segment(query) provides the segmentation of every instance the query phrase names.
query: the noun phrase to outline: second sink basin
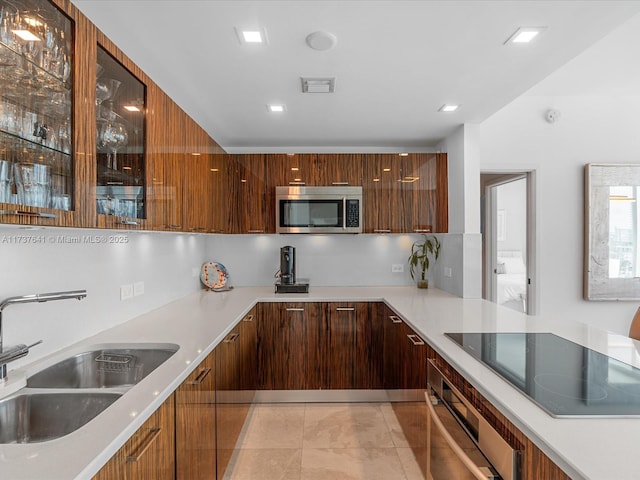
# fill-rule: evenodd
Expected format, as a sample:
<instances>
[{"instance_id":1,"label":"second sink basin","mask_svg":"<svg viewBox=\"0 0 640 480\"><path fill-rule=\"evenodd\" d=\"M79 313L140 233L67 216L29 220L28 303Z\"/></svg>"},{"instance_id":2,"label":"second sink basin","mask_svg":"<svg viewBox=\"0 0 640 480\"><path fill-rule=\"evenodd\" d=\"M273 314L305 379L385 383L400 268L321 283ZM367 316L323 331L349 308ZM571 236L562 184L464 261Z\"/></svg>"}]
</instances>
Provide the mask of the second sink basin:
<instances>
[{"instance_id":1,"label":"second sink basin","mask_svg":"<svg viewBox=\"0 0 640 480\"><path fill-rule=\"evenodd\" d=\"M27 387L34 388L105 388L135 385L173 355L179 349L178 345L172 344L125 345L115 344L98 348L69 357L35 374L27 379Z\"/></svg>"},{"instance_id":2,"label":"second sink basin","mask_svg":"<svg viewBox=\"0 0 640 480\"><path fill-rule=\"evenodd\" d=\"M94 418L120 397L118 393L46 393L42 394L20 394L0 401L0 444L15 443L36 443L54 439L68 434L78 429Z\"/></svg>"}]
</instances>

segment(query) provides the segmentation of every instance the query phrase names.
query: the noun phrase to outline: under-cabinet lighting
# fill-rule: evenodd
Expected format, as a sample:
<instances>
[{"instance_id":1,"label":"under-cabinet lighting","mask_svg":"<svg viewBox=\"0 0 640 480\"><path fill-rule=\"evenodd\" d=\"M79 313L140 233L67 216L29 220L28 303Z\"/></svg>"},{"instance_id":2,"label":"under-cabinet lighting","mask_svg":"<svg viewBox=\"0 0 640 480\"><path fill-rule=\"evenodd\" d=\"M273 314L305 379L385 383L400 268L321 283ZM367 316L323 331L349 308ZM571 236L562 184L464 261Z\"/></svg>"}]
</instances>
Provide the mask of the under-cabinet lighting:
<instances>
[{"instance_id":1,"label":"under-cabinet lighting","mask_svg":"<svg viewBox=\"0 0 640 480\"><path fill-rule=\"evenodd\" d=\"M141 111L140 108L134 105L127 105L123 106L124 109L130 112L139 112Z\"/></svg>"},{"instance_id":2,"label":"under-cabinet lighting","mask_svg":"<svg viewBox=\"0 0 640 480\"><path fill-rule=\"evenodd\" d=\"M37 36L28 30L12 30L12 32L23 40L28 41L41 41L41 38Z\"/></svg>"},{"instance_id":3,"label":"under-cabinet lighting","mask_svg":"<svg viewBox=\"0 0 640 480\"><path fill-rule=\"evenodd\" d=\"M202 153L194 152L193 151L192 156L200 156L201 154Z\"/></svg>"},{"instance_id":4,"label":"under-cabinet lighting","mask_svg":"<svg viewBox=\"0 0 640 480\"><path fill-rule=\"evenodd\" d=\"M503 44L514 43L529 43L542 32L548 27L519 27Z\"/></svg>"},{"instance_id":5,"label":"under-cabinet lighting","mask_svg":"<svg viewBox=\"0 0 640 480\"><path fill-rule=\"evenodd\" d=\"M274 113L284 112L285 110L285 105L277 104L268 104L267 107L268 111Z\"/></svg>"},{"instance_id":6,"label":"under-cabinet lighting","mask_svg":"<svg viewBox=\"0 0 640 480\"><path fill-rule=\"evenodd\" d=\"M300 182L303 180L300 178L294 178L294 182Z\"/></svg>"},{"instance_id":7,"label":"under-cabinet lighting","mask_svg":"<svg viewBox=\"0 0 640 480\"><path fill-rule=\"evenodd\" d=\"M440 112L452 112L456 111L459 107L459 105L453 104L444 104L437 110Z\"/></svg>"},{"instance_id":8,"label":"under-cabinet lighting","mask_svg":"<svg viewBox=\"0 0 640 480\"><path fill-rule=\"evenodd\" d=\"M408 153L399 153L399 156L404 157L408 156Z\"/></svg>"}]
</instances>

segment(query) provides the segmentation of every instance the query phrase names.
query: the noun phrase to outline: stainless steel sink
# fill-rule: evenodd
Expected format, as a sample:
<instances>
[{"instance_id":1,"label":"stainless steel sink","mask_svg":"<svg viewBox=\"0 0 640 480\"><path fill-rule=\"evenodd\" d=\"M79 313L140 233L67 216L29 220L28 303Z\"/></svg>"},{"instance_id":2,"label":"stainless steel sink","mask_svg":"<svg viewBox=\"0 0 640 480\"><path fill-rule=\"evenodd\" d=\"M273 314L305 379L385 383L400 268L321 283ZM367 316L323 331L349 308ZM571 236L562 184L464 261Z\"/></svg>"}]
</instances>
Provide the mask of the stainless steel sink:
<instances>
[{"instance_id":1,"label":"stainless steel sink","mask_svg":"<svg viewBox=\"0 0 640 480\"><path fill-rule=\"evenodd\" d=\"M33 393L19 394L0 401L0 444L17 443L33 443L46 441L61 437L78 429L94 418L118 399L121 395L117 393L91 393L85 392L79 393L72 392L68 393Z\"/></svg>"},{"instance_id":2,"label":"stainless steel sink","mask_svg":"<svg viewBox=\"0 0 640 480\"><path fill-rule=\"evenodd\" d=\"M78 354L63 360L35 374L27 379L27 388L108 388L134 385L139 382L174 354L179 349L178 345L172 344L123 345L116 344L102 347Z\"/></svg>"}]
</instances>

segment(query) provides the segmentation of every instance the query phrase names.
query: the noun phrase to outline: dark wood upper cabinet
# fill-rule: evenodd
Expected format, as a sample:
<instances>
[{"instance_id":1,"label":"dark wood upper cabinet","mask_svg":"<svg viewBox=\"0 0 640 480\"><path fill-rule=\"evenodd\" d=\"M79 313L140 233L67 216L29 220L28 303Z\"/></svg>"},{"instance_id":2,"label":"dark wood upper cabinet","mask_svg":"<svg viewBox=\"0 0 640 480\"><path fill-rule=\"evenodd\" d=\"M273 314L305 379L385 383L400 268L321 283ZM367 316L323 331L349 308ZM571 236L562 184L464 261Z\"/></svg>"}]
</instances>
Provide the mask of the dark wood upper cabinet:
<instances>
[{"instance_id":1,"label":"dark wood upper cabinet","mask_svg":"<svg viewBox=\"0 0 640 480\"><path fill-rule=\"evenodd\" d=\"M446 154L415 153L404 156L393 154L366 154L362 156L363 172L363 201L364 205L363 216L363 233L443 233L448 231L448 214L447 159Z\"/></svg>"},{"instance_id":2,"label":"dark wood upper cabinet","mask_svg":"<svg viewBox=\"0 0 640 480\"><path fill-rule=\"evenodd\" d=\"M275 233L275 200L272 202L267 200L267 176L264 155L260 154L248 154L244 155L231 155L231 193L231 233Z\"/></svg>"}]
</instances>

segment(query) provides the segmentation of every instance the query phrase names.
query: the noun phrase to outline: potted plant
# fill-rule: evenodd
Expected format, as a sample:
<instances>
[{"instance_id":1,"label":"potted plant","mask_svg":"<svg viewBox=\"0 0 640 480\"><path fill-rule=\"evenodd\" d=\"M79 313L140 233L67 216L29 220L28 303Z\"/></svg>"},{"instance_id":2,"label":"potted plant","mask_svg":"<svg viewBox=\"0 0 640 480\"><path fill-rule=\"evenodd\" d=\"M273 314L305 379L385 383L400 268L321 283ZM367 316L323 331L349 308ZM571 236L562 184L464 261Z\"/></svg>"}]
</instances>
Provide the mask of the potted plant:
<instances>
[{"instance_id":1,"label":"potted plant","mask_svg":"<svg viewBox=\"0 0 640 480\"><path fill-rule=\"evenodd\" d=\"M408 261L410 268L411 279L416 280L416 273L419 272L419 277L417 280L417 284L418 288L428 288L428 281L425 277L430 265L430 257L433 257L433 262L437 261L440 251L441 244L435 236L428 237L423 234L423 241L419 242L417 241L413 243Z\"/></svg>"}]
</instances>

